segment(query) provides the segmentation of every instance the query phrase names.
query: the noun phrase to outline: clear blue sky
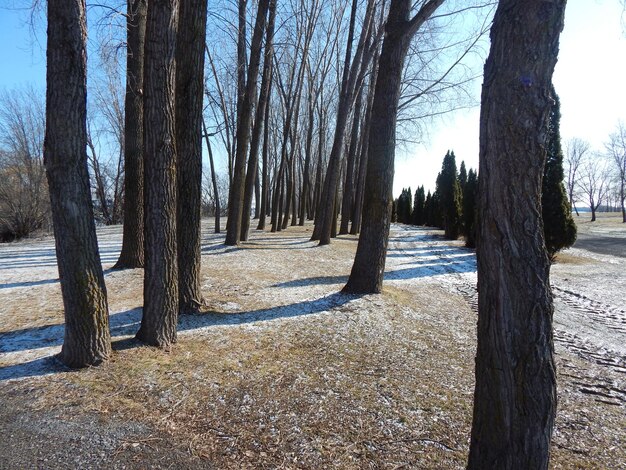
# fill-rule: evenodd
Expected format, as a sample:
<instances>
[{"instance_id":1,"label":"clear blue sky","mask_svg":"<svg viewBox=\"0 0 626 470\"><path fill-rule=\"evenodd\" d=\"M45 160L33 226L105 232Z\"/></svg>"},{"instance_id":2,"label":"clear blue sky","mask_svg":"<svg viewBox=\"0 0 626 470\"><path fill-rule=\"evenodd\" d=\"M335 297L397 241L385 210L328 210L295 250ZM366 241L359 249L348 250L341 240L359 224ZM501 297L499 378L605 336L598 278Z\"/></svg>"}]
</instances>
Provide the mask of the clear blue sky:
<instances>
[{"instance_id":1,"label":"clear blue sky","mask_svg":"<svg viewBox=\"0 0 626 470\"><path fill-rule=\"evenodd\" d=\"M40 32L34 37L30 28L30 15L28 10L22 9L7 9L4 5L0 10L0 54L0 90L8 90L19 87L25 84L31 84L40 89L45 89L45 32Z\"/></svg>"},{"instance_id":2,"label":"clear blue sky","mask_svg":"<svg viewBox=\"0 0 626 470\"><path fill-rule=\"evenodd\" d=\"M594 149L601 151L605 141L619 119L626 120L626 38L622 6L619 0L569 0L566 11L565 28L561 37L560 53L554 77L555 87L561 98L562 113L561 132L564 142L573 137L578 137L589 141ZM478 125L479 109L475 108L446 115L429 133L428 143L397 152L394 194L399 194L402 187L424 185L432 190L444 155L449 148L455 151L458 161L465 160L468 167L478 167ZM29 24L29 10L12 10L0 7L0 90L16 88L28 83L43 90L45 86L45 36L43 21L39 18L37 35L33 37Z\"/></svg>"}]
</instances>

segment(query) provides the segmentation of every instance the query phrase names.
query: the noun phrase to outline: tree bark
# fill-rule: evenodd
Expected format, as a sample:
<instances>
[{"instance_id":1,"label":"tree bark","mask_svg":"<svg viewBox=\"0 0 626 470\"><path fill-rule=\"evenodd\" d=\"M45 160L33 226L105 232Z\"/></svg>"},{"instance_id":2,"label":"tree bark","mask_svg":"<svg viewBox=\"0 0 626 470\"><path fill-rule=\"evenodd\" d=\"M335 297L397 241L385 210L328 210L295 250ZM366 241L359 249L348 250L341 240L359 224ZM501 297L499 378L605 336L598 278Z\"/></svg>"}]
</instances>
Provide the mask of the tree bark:
<instances>
[{"instance_id":1,"label":"tree bark","mask_svg":"<svg viewBox=\"0 0 626 470\"><path fill-rule=\"evenodd\" d=\"M215 205L215 211L214 218L215 222L214 231L216 233L220 233L221 227L220 222L221 206L219 196L219 191L217 183L217 178L215 170L212 148L204 117L202 117L203 134L204 134L206 144L209 158L211 175L212 186L214 195Z\"/></svg>"},{"instance_id":2,"label":"tree bark","mask_svg":"<svg viewBox=\"0 0 626 470\"><path fill-rule=\"evenodd\" d=\"M269 7L269 17L266 31L266 35L264 57L264 63L261 82L261 89L255 116L254 124L250 148L250 154L246 173L240 239L247 242L250 223L252 196L258 172L258 154L262 133L264 126L265 110L269 103L271 91L272 72L273 50L272 42L273 40L276 6L276 0L271 0Z\"/></svg>"},{"instance_id":3,"label":"tree bark","mask_svg":"<svg viewBox=\"0 0 626 470\"><path fill-rule=\"evenodd\" d=\"M315 109L311 91L309 93L308 107L307 134L305 144L305 158L303 174L302 191L299 213L299 225L304 226L307 210L310 214L309 200L310 184L310 169L312 157L312 148L314 129L314 115Z\"/></svg>"},{"instance_id":4,"label":"tree bark","mask_svg":"<svg viewBox=\"0 0 626 470\"><path fill-rule=\"evenodd\" d=\"M262 156L263 167L262 172L262 184L261 207L259 221L257 228L257 230L265 230L267 214L269 211L269 170L268 166L269 138L269 128L270 106L266 106L264 119L266 123L264 130Z\"/></svg>"},{"instance_id":5,"label":"tree bark","mask_svg":"<svg viewBox=\"0 0 626 470\"><path fill-rule=\"evenodd\" d=\"M354 109L350 143L349 147L344 184L341 208L341 222L339 234L348 234L349 230L349 225L355 198L355 187L354 182L355 164L359 140L359 130L361 122L362 88L358 93Z\"/></svg>"},{"instance_id":6,"label":"tree bark","mask_svg":"<svg viewBox=\"0 0 626 470\"><path fill-rule=\"evenodd\" d=\"M404 61L412 38L419 28L443 2L443 0L430 0L424 4L417 14L409 21L411 0L392 0L390 7L380 59L370 126L367 169L364 199L362 229L352 270L347 284L343 290L350 293L381 293L391 217L395 149L396 121Z\"/></svg>"},{"instance_id":7,"label":"tree bark","mask_svg":"<svg viewBox=\"0 0 626 470\"><path fill-rule=\"evenodd\" d=\"M87 164L86 97L86 44L87 30L84 0L48 0L48 11L46 117L46 128L44 146L44 162L48 181L54 230L56 253L64 307L65 321L64 341L59 358L67 366L77 368L96 365L109 358L111 351L107 297L96 235Z\"/></svg>"},{"instance_id":8,"label":"tree bark","mask_svg":"<svg viewBox=\"0 0 626 470\"><path fill-rule=\"evenodd\" d=\"M321 245L329 244L333 231L333 226L336 222L335 213L340 201L335 201L341 170L341 161L345 132L351 107L354 103L355 93L372 57L373 50L368 47L373 35L375 10L375 4L374 0L368 0L367 7L359 40L351 66L349 62L349 54L346 54L346 68L344 72L337 111L335 136L329 157L329 161L323 188L319 219L316 218L316 225L313 233L312 240L319 239Z\"/></svg>"},{"instance_id":9,"label":"tree bark","mask_svg":"<svg viewBox=\"0 0 626 470\"><path fill-rule=\"evenodd\" d=\"M204 304L200 284L201 255L200 251L201 235L202 150L202 122L204 79L204 55L206 32L207 0L188 0L180 3L179 24L176 48L176 124L177 178L177 238L178 260L179 300L180 313L198 313Z\"/></svg>"},{"instance_id":10,"label":"tree bark","mask_svg":"<svg viewBox=\"0 0 626 470\"><path fill-rule=\"evenodd\" d=\"M175 105L175 57L178 16L178 0L150 0L147 21L145 55L144 135L145 139L145 204L146 216L144 290L144 304L142 320L137 338L147 344L167 349L176 341L176 329L179 306L176 227L177 202L176 193Z\"/></svg>"},{"instance_id":11,"label":"tree bark","mask_svg":"<svg viewBox=\"0 0 626 470\"><path fill-rule=\"evenodd\" d=\"M144 173L143 150L143 94L144 54L147 7L147 0L128 0L127 9L127 66L125 108L124 141L124 199L123 238L120 256L114 268L118 269L129 268L140 268L144 266Z\"/></svg>"},{"instance_id":12,"label":"tree bark","mask_svg":"<svg viewBox=\"0 0 626 470\"><path fill-rule=\"evenodd\" d=\"M557 59L559 34L563 27L565 0L520 2L512 0L501 0L495 15L491 33L491 50L485 66L481 104L480 141L478 243L477 248L479 299L478 339L474 409L468 469L489 469L548 468L550 443L556 408L556 378L553 354L552 327L553 308L549 280L549 261L544 245L540 204L541 180L545 163L549 113L552 105L550 89L553 70Z\"/></svg>"},{"instance_id":13,"label":"tree bark","mask_svg":"<svg viewBox=\"0 0 626 470\"><path fill-rule=\"evenodd\" d=\"M374 99L376 81L378 73L379 54L375 53L374 59L372 61L372 71L371 71L366 111L364 119L364 124L361 135L359 163L352 219L352 224L350 230L350 234L355 235L360 234L363 209L366 176L368 157L368 148L373 101Z\"/></svg>"},{"instance_id":14,"label":"tree bark","mask_svg":"<svg viewBox=\"0 0 626 470\"><path fill-rule=\"evenodd\" d=\"M335 127L335 133L325 177L321 188L320 202L316 210L315 225L312 235L311 240L319 240L320 245L326 245L330 243L331 227L335 204L334 198L336 193L335 189L339 179L340 160L343 144L344 135L350 109L349 108L350 99L348 88L350 69L350 63L358 2L353 0L351 10L351 14L341 84Z\"/></svg>"},{"instance_id":15,"label":"tree bark","mask_svg":"<svg viewBox=\"0 0 626 470\"><path fill-rule=\"evenodd\" d=\"M250 126L253 108L253 101L256 97L257 77L259 72L263 34L265 27L269 5L269 0L259 0L256 22L251 43L250 62L247 73L246 87L237 124L236 149L234 172L229 194L226 245L234 246L238 244L240 240L242 215L243 211L244 189L246 161L250 136Z\"/></svg>"}]
</instances>

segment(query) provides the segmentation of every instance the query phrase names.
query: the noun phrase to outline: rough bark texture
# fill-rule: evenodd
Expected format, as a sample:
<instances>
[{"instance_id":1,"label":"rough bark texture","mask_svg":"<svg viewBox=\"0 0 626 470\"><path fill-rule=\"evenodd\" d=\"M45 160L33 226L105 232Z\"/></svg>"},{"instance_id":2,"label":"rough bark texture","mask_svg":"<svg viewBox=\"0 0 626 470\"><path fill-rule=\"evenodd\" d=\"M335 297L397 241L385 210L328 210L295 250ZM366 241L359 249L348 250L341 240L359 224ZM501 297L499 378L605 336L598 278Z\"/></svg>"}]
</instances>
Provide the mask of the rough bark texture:
<instances>
[{"instance_id":1,"label":"rough bark texture","mask_svg":"<svg viewBox=\"0 0 626 470\"><path fill-rule=\"evenodd\" d=\"M311 237L313 241L319 240L319 245L326 245L330 243L335 203L336 188L340 177L340 167L345 129L349 118L351 96L349 89L350 61L358 2L353 0L351 10L349 30L343 69L339 100L335 125L335 133L324 180L321 190L320 202L317 208L315 219L315 226Z\"/></svg>"},{"instance_id":2,"label":"rough bark texture","mask_svg":"<svg viewBox=\"0 0 626 470\"><path fill-rule=\"evenodd\" d=\"M269 16L265 42L264 61L261 84L261 89L255 116L254 125L251 141L250 150L250 154L246 173L240 238L243 242L248 240L248 233L250 225L250 216L252 200L252 195L256 181L258 180L258 153L264 126L265 110L268 105L271 91L273 50L272 43L273 39L276 8L276 0L271 0L269 8ZM258 212L258 203L255 211Z\"/></svg>"},{"instance_id":3,"label":"rough bark texture","mask_svg":"<svg viewBox=\"0 0 626 470\"><path fill-rule=\"evenodd\" d=\"M139 268L144 266L144 176L143 147L143 90L144 52L147 8L147 0L128 0L127 11L127 66L125 108L124 149L124 219L122 249L115 268Z\"/></svg>"},{"instance_id":4,"label":"rough bark texture","mask_svg":"<svg viewBox=\"0 0 626 470\"><path fill-rule=\"evenodd\" d=\"M179 297L179 308L181 313L191 313L198 312L204 304L200 286L201 255L200 251L201 233L200 222L201 216L202 168L202 106L204 83L204 53L206 32L207 0L190 0L180 3L179 26L176 48L176 140L177 162L177 230Z\"/></svg>"},{"instance_id":5,"label":"rough bark texture","mask_svg":"<svg viewBox=\"0 0 626 470\"><path fill-rule=\"evenodd\" d=\"M376 81L378 73L379 55L376 52L372 62L372 71L370 77L369 90L367 100L367 106L363 128L361 132L360 152L354 204L352 218L352 224L350 230L350 234L355 235L359 234L361 229L362 213L364 198L365 185L368 157L368 146L369 140L372 109L374 97Z\"/></svg>"},{"instance_id":6,"label":"rough bark texture","mask_svg":"<svg viewBox=\"0 0 626 470\"><path fill-rule=\"evenodd\" d=\"M361 122L361 111L363 90L361 89L358 93L353 113L353 118L350 143L346 167L346 173L344 183L341 208L341 222L339 234L347 234L349 231L349 224L353 209L355 194L355 186L354 182L355 164L359 140L359 130Z\"/></svg>"},{"instance_id":7,"label":"rough bark texture","mask_svg":"<svg viewBox=\"0 0 626 470\"><path fill-rule=\"evenodd\" d=\"M145 93L144 110L145 116L144 131L145 141L146 231L143 316L137 338L145 343L167 349L176 341L176 328L179 306L176 229L176 162L175 139L175 50L178 14L178 0L150 0L148 11L145 54Z\"/></svg>"},{"instance_id":8,"label":"rough bark texture","mask_svg":"<svg viewBox=\"0 0 626 470\"><path fill-rule=\"evenodd\" d=\"M265 27L269 5L269 0L260 0L251 44L250 61L247 73L246 88L241 104L239 118L237 124L236 149L235 163L233 173L233 180L231 184L229 195L226 244L231 246L239 244L240 239L243 208L246 161L250 136L250 129L253 107L253 102L256 97L257 80L260 64L263 34Z\"/></svg>"},{"instance_id":9,"label":"rough bark texture","mask_svg":"<svg viewBox=\"0 0 626 470\"><path fill-rule=\"evenodd\" d=\"M58 267L64 306L65 322L64 342L59 356L61 361L70 367L76 368L96 365L109 357L111 352L107 299L96 235L87 164L86 97L86 25L84 0L48 0L46 127L44 149L44 161L49 187Z\"/></svg>"},{"instance_id":10,"label":"rough bark texture","mask_svg":"<svg viewBox=\"0 0 626 470\"><path fill-rule=\"evenodd\" d=\"M546 140L551 103L550 86L558 51L558 38L563 25L565 0L544 1L540 0L525 1L501 0L496 12L491 32L491 51L485 66L480 125L480 164L478 246L477 250L479 297L478 339L474 409L468 469L548 469L550 443L556 407L556 387L552 335L553 308L549 280L549 262L544 245L540 202L541 182L546 154Z\"/></svg>"},{"instance_id":11,"label":"rough bark texture","mask_svg":"<svg viewBox=\"0 0 626 470\"><path fill-rule=\"evenodd\" d=\"M443 0L432 0L424 4L415 17L409 21L410 0L392 0L390 7L380 59L378 76L376 83L369 134L367 170L364 197L362 229L352 270L347 284L343 290L350 293L379 293L382 289L383 277L391 216L396 130L396 121L403 67L410 42L414 34L419 28L443 2Z\"/></svg>"},{"instance_id":12,"label":"rough bark texture","mask_svg":"<svg viewBox=\"0 0 626 470\"><path fill-rule=\"evenodd\" d=\"M214 209L215 209L214 219L215 223L214 233L220 233L221 227L220 217L221 211L221 207L214 162L212 147L204 118L202 117L203 134L205 139L209 158L211 175L211 179L215 205Z\"/></svg>"}]
</instances>

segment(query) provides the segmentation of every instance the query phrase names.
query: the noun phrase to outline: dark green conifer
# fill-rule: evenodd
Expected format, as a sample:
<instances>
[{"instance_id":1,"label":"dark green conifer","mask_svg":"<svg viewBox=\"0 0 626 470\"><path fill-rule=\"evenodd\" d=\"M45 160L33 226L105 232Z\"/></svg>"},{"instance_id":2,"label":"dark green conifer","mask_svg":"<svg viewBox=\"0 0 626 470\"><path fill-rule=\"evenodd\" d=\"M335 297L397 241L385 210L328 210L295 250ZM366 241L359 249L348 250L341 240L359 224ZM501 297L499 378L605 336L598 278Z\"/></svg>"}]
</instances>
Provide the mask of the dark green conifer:
<instances>
[{"instance_id":1,"label":"dark green conifer","mask_svg":"<svg viewBox=\"0 0 626 470\"><path fill-rule=\"evenodd\" d=\"M440 199L441 218L446 238L451 239L457 239L460 233L461 225L461 190L458 178L454 152L448 151L443 161L442 169L437 178L437 187L436 192Z\"/></svg>"},{"instance_id":2,"label":"dark green conifer","mask_svg":"<svg viewBox=\"0 0 626 470\"><path fill-rule=\"evenodd\" d=\"M404 188L398 200L397 207L397 222L407 224L411 223L411 218L412 194L410 186L408 189Z\"/></svg>"},{"instance_id":3,"label":"dark green conifer","mask_svg":"<svg viewBox=\"0 0 626 470\"><path fill-rule=\"evenodd\" d=\"M466 162L462 161L459 168L459 174L458 178L461 190L461 194L463 195L464 194L466 183L467 185L468 176L465 163Z\"/></svg>"},{"instance_id":4,"label":"dark green conifer","mask_svg":"<svg viewBox=\"0 0 626 470\"><path fill-rule=\"evenodd\" d=\"M425 203L426 199L424 185L417 188L415 193L414 200L412 218L412 223L415 225L424 225L426 221L425 212Z\"/></svg>"},{"instance_id":5,"label":"dark green conifer","mask_svg":"<svg viewBox=\"0 0 626 470\"><path fill-rule=\"evenodd\" d=\"M550 115L548 134L547 153L542 186L542 212L546 250L552 260L556 253L562 249L572 246L576 240L576 226L573 219L563 180L564 176L563 167L563 155L560 136L560 102L558 96L552 86L552 92L554 100Z\"/></svg>"},{"instance_id":6,"label":"dark green conifer","mask_svg":"<svg viewBox=\"0 0 626 470\"><path fill-rule=\"evenodd\" d=\"M476 244L477 205L478 183L478 177L476 172L470 168L467 178L463 194L463 217L464 233L467 247L475 248Z\"/></svg>"}]
</instances>

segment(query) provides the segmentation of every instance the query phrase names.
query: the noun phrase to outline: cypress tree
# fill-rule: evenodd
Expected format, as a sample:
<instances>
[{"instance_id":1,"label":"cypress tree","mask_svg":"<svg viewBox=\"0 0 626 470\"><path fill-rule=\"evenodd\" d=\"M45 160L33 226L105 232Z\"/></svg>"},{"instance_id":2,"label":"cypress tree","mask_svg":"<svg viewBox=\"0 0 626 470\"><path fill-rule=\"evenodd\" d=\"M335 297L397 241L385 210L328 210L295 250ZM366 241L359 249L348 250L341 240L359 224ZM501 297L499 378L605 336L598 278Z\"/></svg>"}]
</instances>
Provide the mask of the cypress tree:
<instances>
[{"instance_id":1,"label":"cypress tree","mask_svg":"<svg viewBox=\"0 0 626 470\"><path fill-rule=\"evenodd\" d=\"M467 178L463 194L463 221L465 238L467 247L475 248L476 244L477 203L478 183L478 177L476 172L470 168Z\"/></svg>"},{"instance_id":2,"label":"cypress tree","mask_svg":"<svg viewBox=\"0 0 626 470\"><path fill-rule=\"evenodd\" d=\"M424 225L426 221L425 212L425 203L426 199L424 186L421 186L416 189L414 200L412 218L412 223L415 225Z\"/></svg>"},{"instance_id":3,"label":"cypress tree","mask_svg":"<svg viewBox=\"0 0 626 470\"><path fill-rule=\"evenodd\" d=\"M410 187L408 189L404 188L400 196L397 201L397 220L399 223L403 223L407 224L411 223L411 216L412 194Z\"/></svg>"},{"instance_id":4,"label":"cypress tree","mask_svg":"<svg viewBox=\"0 0 626 470\"><path fill-rule=\"evenodd\" d=\"M461 221L461 189L459 183L454 152L448 151L445 156L442 165L442 169L437 178L437 188L436 193L439 193L442 223L446 238L451 239L457 239L460 233Z\"/></svg>"},{"instance_id":5,"label":"cypress tree","mask_svg":"<svg viewBox=\"0 0 626 470\"><path fill-rule=\"evenodd\" d=\"M563 157L560 135L560 99L552 86L553 104L550 114L549 122L547 152L542 185L542 192L541 196L545 243L549 257L553 259L556 253L562 249L572 246L576 240L576 229L564 184Z\"/></svg>"},{"instance_id":6,"label":"cypress tree","mask_svg":"<svg viewBox=\"0 0 626 470\"><path fill-rule=\"evenodd\" d=\"M465 188L466 185L468 180L468 176L465 163L466 162L462 161L459 168L459 174L458 178L461 190L461 194L464 194Z\"/></svg>"}]
</instances>

